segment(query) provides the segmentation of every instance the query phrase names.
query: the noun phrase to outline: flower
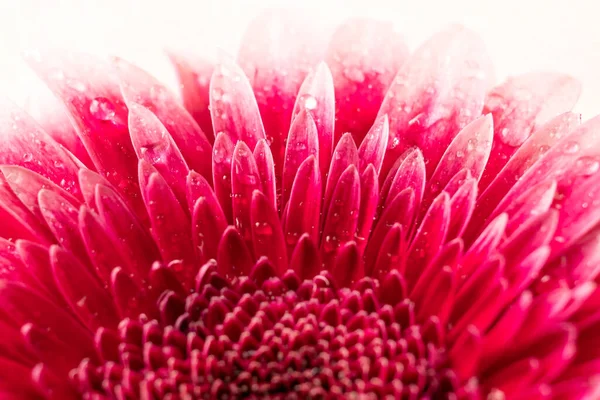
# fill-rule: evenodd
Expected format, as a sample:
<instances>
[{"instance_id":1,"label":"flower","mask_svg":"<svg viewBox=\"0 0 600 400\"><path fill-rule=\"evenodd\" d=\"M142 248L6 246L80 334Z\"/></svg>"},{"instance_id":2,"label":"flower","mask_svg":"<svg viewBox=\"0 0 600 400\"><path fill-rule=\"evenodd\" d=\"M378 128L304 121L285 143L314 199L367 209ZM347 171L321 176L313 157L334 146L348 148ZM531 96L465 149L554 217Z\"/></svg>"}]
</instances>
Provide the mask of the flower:
<instances>
[{"instance_id":1,"label":"flower","mask_svg":"<svg viewBox=\"0 0 600 400\"><path fill-rule=\"evenodd\" d=\"M12 104L2 107L0 155L1 268L0 297L0 390L3 398L304 398L503 399L588 399L600 397L600 291L596 286L600 257L600 118L583 123L570 111L580 91L578 82L562 74L540 73L517 76L491 89L491 69L481 42L470 30L454 26L434 36L410 56L392 25L361 19L342 24L321 54L317 44L299 41L294 16L266 13L250 26L236 62L225 55L216 65L171 54L182 84L183 105L148 73L118 58L109 66L86 55L31 54L27 59L68 111L36 122Z\"/></svg>"}]
</instances>

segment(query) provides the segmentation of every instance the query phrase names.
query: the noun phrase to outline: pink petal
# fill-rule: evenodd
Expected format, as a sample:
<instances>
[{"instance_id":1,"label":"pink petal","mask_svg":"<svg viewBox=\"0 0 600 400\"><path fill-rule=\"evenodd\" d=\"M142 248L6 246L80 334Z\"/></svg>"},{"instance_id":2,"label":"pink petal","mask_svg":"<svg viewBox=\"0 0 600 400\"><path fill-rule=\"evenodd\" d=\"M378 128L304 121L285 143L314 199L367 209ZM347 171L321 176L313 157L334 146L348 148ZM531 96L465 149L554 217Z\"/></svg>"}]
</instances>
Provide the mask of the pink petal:
<instances>
[{"instance_id":1,"label":"pink petal","mask_svg":"<svg viewBox=\"0 0 600 400\"><path fill-rule=\"evenodd\" d=\"M97 278L89 273L86 268L75 259L67 252L61 249L57 246L50 247L50 259L54 275L59 289L73 310L84 323L88 327L93 330L101 326L108 327L116 327L119 320L114 304L109 294Z\"/></svg>"},{"instance_id":2,"label":"pink petal","mask_svg":"<svg viewBox=\"0 0 600 400\"><path fill-rule=\"evenodd\" d=\"M450 200L447 193L442 192L434 201L425 216L408 251L409 254L404 274L409 290L413 287L417 280L418 276L427 263L439 250L445 241L450 221Z\"/></svg>"},{"instance_id":3,"label":"pink petal","mask_svg":"<svg viewBox=\"0 0 600 400\"><path fill-rule=\"evenodd\" d=\"M424 296L426 301L418 305L416 319L422 321L431 316L437 316L441 321L445 321L448 317L448 315L454 304L454 300L457 277L455 272L449 266L444 266L439 273L434 276Z\"/></svg>"},{"instance_id":4,"label":"pink petal","mask_svg":"<svg viewBox=\"0 0 600 400\"><path fill-rule=\"evenodd\" d=\"M65 198L50 190L43 189L38 192L38 201L41 212L48 226L60 245L73 254L82 263L87 264L89 260L82 238L79 232L78 216L79 210L68 202Z\"/></svg>"},{"instance_id":5,"label":"pink petal","mask_svg":"<svg viewBox=\"0 0 600 400\"><path fill-rule=\"evenodd\" d=\"M378 221L374 228L365 250L365 257L366 271L367 275L371 275L371 272L375 266L378 255L381 253L380 248L391 227L398 222L403 228L404 233L406 236L406 231L410 229L414 216L415 210L415 197L412 188L407 188L397 195L385 209L384 213Z\"/></svg>"},{"instance_id":6,"label":"pink petal","mask_svg":"<svg viewBox=\"0 0 600 400\"><path fill-rule=\"evenodd\" d=\"M258 169L251 150L244 142L238 141L235 147L232 159L232 169L231 173L232 179L232 199L233 219L237 229L249 246L252 246L251 213L251 201L254 190L261 189L261 182Z\"/></svg>"},{"instance_id":7,"label":"pink petal","mask_svg":"<svg viewBox=\"0 0 600 400\"><path fill-rule=\"evenodd\" d=\"M79 209L78 220L79 231L83 240L87 254L91 261L100 280L107 285L110 281L110 274L115 267L120 266L127 270L132 275L145 272L146 271L136 271L129 261L121 252L115 238L105 229L94 212L83 206ZM108 253L106 249L112 249Z\"/></svg>"},{"instance_id":8,"label":"pink petal","mask_svg":"<svg viewBox=\"0 0 600 400\"><path fill-rule=\"evenodd\" d=\"M363 172L369 164L373 164L378 175L380 173L384 158L389 136L389 124L387 115L377 118L372 127L367 134L361 144L358 150L360 171Z\"/></svg>"},{"instance_id":9,"label":"pink petal","mask_svg":"<svg viewBox=\"0 0 600 400\"><path fill-rule=\"evenodd\" d=\"M194 247L198 250L200 258L205 261L216 258L218 245L222 234L227 226L227 221L215 195L207 181L200 175L192 171L188 176L188 197L190 206L192 210L192 236Z\"/></svg>"},{"instance_id":10,"label":"pink petal","mask_svg":"<svg viewBox=\"0 0 600 400\"><path fill-rule=\"evenodd\" d=\"M335 116L335 99L333 81L329 67L323 62L319 63L314 72L309 73L299 90L294 107L292 127L290 129L290 135L294 128L295 120L305 111L310 114L314 122L318 136L319 163L321 171L325 174L329 167L333 145L334 126ZM288 137L286 149L286 155L285 162L287 162L287 155L288 149L292 143Z\"/></svg>"},{"instance_id":11,"label":"pink petal","mask_svg":"<svg viewBox=\"0 0 600 400\"><path fill-rule=\"evenodd\" d=\"M110 79L110 70L108 66L88 55L76 54L49 54L39 58L31 57L27 60L37 74L41 77L57 97L63 101L72 119L73 123L97 170L109 180L124 196L126 200L134 209L137 215L143 216L143 209L136 178L137 160L131 143L127 126L127 109L123 101L117 84Z\"/></svg>"},{"instance_id":12,"label":"pink petal","mask_svg":"<svg viewBox=\"0 0 600 400\"><path fill-rule=\"evenodd\" d=\"M81 359L80 357L86 357L87 355L79 349L73 347L70 343L66 343L63 338L59 338L52 332L48 332L30 322L21 327L21 333L25 342L38 359L53 370L54 373L64 376L66 376L72 368L76 366Z\"/></svg>"},{"instance_id":13,"label":"pink petal","mask_svg":"<svg viewBox=\"0 0 600 400\"><path fill-rule=\"evenodd\" d=\"M305 233L299 238L290 258L289 268L297 273L301 279L311 279L321 271L322 267L317 246L313 241L308 233Z\"/></svg>"},{"instance_id":14,"label":"pink petal","mask_svg":"<svg viewBox=\"0 0 600 400\"><path fill-rule=\"evenodd\" d=\"M487 115L476 120L470 123L458 133L444 153L434 173L429 182L432 197L437 195L450 180L454 175L463 169L467 169L478 182L489 157L492 145L493 133L492 120L491 116Z\"/></svg>"},{"instance_id":15,"label":"pink petal","mask_svg":"<svg viewBox=\"0 0 600 400\"><path fill-rule=\"evenodd\" d=\"M478 361L482 355L481 342L481 333L474 327L469 325L460 339L460 340L455 343L450 351L449 356L457 376L462 381L468 379L474 374Z\"/></svg>"},{"instance_id":16,"label":"pink petal","mask_svg":"<svg viewBox=\"0 0 600 400\"><path fill-rule=\"evenodd\" d=\"M472 178L465 181L451 198L450 203L450 220L448 229L447 238L450 239L461 237L461 236L470 220L476 204L477 190L477 181Z\"/></svg>"},{"instance_id":17,"label":"pink petal","mask_svg":"<svg viewBox=\"0 0 600 400\"><path fill-rule=\"evenodd\" d=\"M77 173L78 167L71 159L62 146L57 143L45 132L25 113L12 104L5 102L1 105L0 119L1 123L2 142L0 140L0 164L18 165L36 172L45 177L77 197L81 197L77 182Z\"/></svg>"},{"instance_id":18,"label":"pink petal","mask_svg":"<svg viewBox=\"0 0 600 400\"><path fill-rule=\"evenodd\" d=\"M119 314L122 318L137 318L142 313L147 313L148 309L146 301L143 294L130 276L121 268L117 267L111 272L111 283L110 287L113 300L118 310ZM156 309L155 304L151 308Z\"/></svg>"},{"instance_id":19,"label":"pink petal","mask_svg":"<svg viewBox=\"0 0 600 400\"><path fill-rule=\"evenodd\" d=\"M282 190L283 204L286 204L289 199L292 185L299 167L312 154L318 161L320 152L319 143L320 139L315 122L311 114L307 109L299 112L292 123L287 140L287 145L285 151L285 159L283 168L282 185ZM329 156L326 160L329 161Z\"/></svg>"},{"instance_id":20,"label":"pink petal","mask_svg":"<svg viewBox=\"0 0 600 400\"><path fill-rule=\"evenodd\" d=\"M121 248L121 252L134 264L137 271L148 271L154 261L159 260L159 253L153 240L148 234L148 230L142 226L118 195L111 189L103 185L96 185L96 205L101 222L106 228L117 240Z\"/></svg>"},{"instance_id":21,"label":"pink petal","mask_svg":"<svg viewBox=\"0 0 600 400\"><path fill-rule=\"evenodd\" d=\"M224 57L220 64L214 70L210 85L210 108L214 132L218 133L225 132L234 143L240 140L245 142L250 148L254 148L259 140L265 138L264 128L252 88L246 76L242 70L235 62Z\"/></svg>"},{"instance_id":22,"label":"pink petal","mask_svg":"<svg viewBox=\"0 0 600 400\"><path fill-rule=\"evenodd\" d=\"M550 209L556 193L556 182L552 180L547 181L543 181L532 187L524 193L512 204L507 207L505 211L509 219L506 229L506 235L509 236L529 219L541 214L545 213Z\"/></svg>"},{"instance_id":23,"label":"pink petal","mask_svg":"<svg viewBox=\"0 0 600 400\"><path fill-rule=\"evenodd\" d=\"M367 276L373 276L379 279L383 278L389 271L400 269L401 264L404 260L407 245L404 237L403 224L395 223L387 230L379 248L379 252L375 254L376 258L376 262L369 266Z\"/></svg>"},{"instance_id":24,"label":"pink petal","mask_svg":"<svg viewBox=\"0 0 600 400\"><path fill-rule=\"evenodd\" d=\"M467 276L491 255L497 248L504 236L505 231L508 218L507 214L501 214L488 224L484 231L480 234L469 248L461 262L462 266L462 271L463 276Z\"/></svg>"},{"instance_id":25,"label":"pink petal","mask_svg":"<svg viewBox=\"0 0 600 400\"><path fill-rule=\"evenodd\" d=\"M335 262L331 271L335 279L335 282L338 287L351 287L353 283L361 279L364 275L363 265L357 244L353 241L349 241L339 247L337 254L335 258Z\"/></svg>"},{"instance_id":26,"label":"pink petal","mask_svg":"<svg viewBox=\"0 0 600 400\"><path fill-rule=\"evenodd\" d=\"M287 210L283 217L284 234L288 249L289 254L292 250L303 233L308 233L311 239L314 243L318 242L321 190L321 177L316 158L312 155L301 164L293 184Z\"/></svg>"},{"instance_id":27,"label":"pink petal","mask_svg":"<svg viewBox=\"0 0 600 400\"><path fill-rule=\"evenodd\" d=\"M416 51L398 73L386 95L378 115L389 115L391 136L388 146L387 162L383 172L387 172L398 156L412 146L418 146L425 157L428 176L434 171L444 151L458 132L481 113L485 94L491 75L489 62L482 43L471 31L455 25L439 33L430 39Z\"/></svg>"},{"instance_id":28,"label":"pink petal","mask_svg":"<svg viewBox=\"0 0 600 400\"><path fill-rule=\"evenodd\" d=\"M401 192L407 188L411 188L414 192L416 205L415 206L416 210L420 205L425 187L426 177L425 165L423 157L420 151L416 148L407 151L396 163L387 177L382 187L381 199L385 208L389 207L392 200Z\"/></svg>"},{"instance_id":29,"label":"pink petal","mask_svg":"<svg viewBox=\"0 0 600 400\"><path fill-rule=\"evenodd\" d=\"M577 114L567 113L555 118L535 131L521 146L513 155L506 165L498 175L482 194L478 202L476 213L477 218L472 222L484 223L485 219L494 209L506 194L517 182L529 168L533 165L557 143L557 141L564 137L579 125L580 118Z\"/></svg>"},{"instance_id":30,"label":"pink petal","mask_svg":"<svg viewBox=\"0 0 600 400\"><path fill-rule=\"evenodd\" d=\"M192 243L190 220L168 186L166 182L158 172L150 172L153 168L140 159L140 184L151 224L153 237L164 261L170 263L177 260L183 263L177 273L182 282L191 282L192 278L196 272L192 266L195 260L195 254ZM149 167L150 174L146 177L144 169Z\"/></svg>"},{"instance_id":31,"label":"pink petal","mask_svg":"<svg viewBox=\"0 0 600 400\"><path fill-rule=\"evenodd\" d=\"M214 64L205 59L197 58L192 59L181 54L177 54L169 51L168 55L175 68L180 84L184 106L206 135L209 141L213 144L215 136L212 126L212 122L209 107L209 87L210 81L214 68Z\"/></svg>"},{"instance_id":32,"label":"pink petal","mask_svg":"<svg viewBox=\"0 0 600 400\"><path fill-rule=\"evenodd\" d=\"M83 168L79 170L78 177L79 185L86 205L95 211L97 211L96 206L95 191L96 185L103 185L112 188L110 183L103 177L97 173L88 169Z\"/></svg>"},{"instance_id":33,"label":"pink petal","mask_svg":"<svg viewBox=\"0 0 600 400\"><path fill-rule=\"evenodd\" d=\"M335 97L337 122L336 127L336 139L346 132L351 132L356 143L360 143L374 121L388 87L396 73L408 57L408 49L400 35L395 30L392 23L366 18L355 18L344 22L333 35L327 53L326 60L332 71L336 92Z\"/></svg>"},{"instance_id":34,"label":"pink petal","mask_svg":"<svg viewBox=\"0 0 600 400\"><path fill-rule=\"evenodd\" d=\"M261 139L258 143L253 153L256 163L263 189L263 193L274 207L277 208L276 187L275 169L272 154L267 142L265 139Z\"/></svg>"},{"instance_id":35,"label":"pink petal","mask_svg":"<svg viewBox=\"0 0 600 400\"><path fill-rule=\"evenodd\" d=\"M357 224L355 239L360 253L362 254L368 241L374 221L379 200L379 187L377 174L373 165L369 165L361 175L360 184L361 189L360 208Z\"/></svg>"},{"instance_id":36,"label":"pink petal","mask_svg":"<svg viewBox=\"0 0 600 400\"><path fill-rule=\"evenodd\" d=\"M164 177L182 205L186 205L185 186L185 178L189 171L188 167L179 149L171 136L165 127L155 115L148 109L136 103L129 102L129 118L128 120L132 143L139 159L149 163ZM206 158L209 153L203 155Z\"/></svg>"},{"instance_id":37,"label":"pink petal","mask_svg":"<svg viewBox=\"0 0 600 400\"><path fill-rule=\"evenodd\" d=\"M327 177L324 200L324 209L328 209L334 190L341 175L350 165L359 165L358 151L354 142L350 134L344 134L336 146L332 158L331 163Z\"/></svg>"},{"instance_id":38,"label":"pink petal","mask_svg":"<svg viewBox=\"0 0 600 400\"><path fill-rule=\"evenodd\" d=\"M234 144L225 132L219 132L216 137L213 150L213 175L214 191L216 195L228 221L233 222L232 213L232 204L231 200L232 194L231 181L232 163L232 159L234 148Z\"/></svg>"},{"instance_id":39,"label":"pink petal","mask_svg":"<svg viewBox=\"0 0 600 400\"><path fill-rule=\"evenodd\" d=\"M536 129L561 113L571 110L578 98L581 91L581 86L579 82L569 76L553 73L535 72L511 78L495 88L487 95L483 112L492 114L494 118L495 132L495 138L490 160L482 180L482 187L485 188L496 176L509 159Z\"/></svg>"},{"instance_id":40,"label":"pink petal","mask_svg":"<svg viewBox=\"0 0 600 400\"><path fill-rule=\"evenodd\" d=\"M287 262L286 245L277 212L266 196L256 189L252 194L251 215L252 240L255 257L266 256L274 265L279 275L282 275L288 266Z\"/></svg>"},{"instance_id":41,"label":"pink petal","mask_svg":"<svg viewBox=\"0 0 600 400\"><path fill-rule=\"evenodd\" d=\"M251 22L242 39L238 56L239 63L250 79L265 128L267 139L270 144L276 169L276 176L280 178L283 164L286 134L289 130L293 110L299 89L308 72L320 59L322 37L311 18L303 18L297 11L272 9L262 13Z\"/></svg>"},{"instance_id":42,"label":"pink petal","mask_svg":"<svg viewBox=\"0 0 600 400\"><path fill-rule=\"evenodd\" d=\"M218 272L227 279L232 279L239 276L248 275L253 264L250 253L243 239L238 231L232 226L228 226L225 230L220 241L217 254L217 260Z\"/></svg>"},{"instance_id":43,"label":"pink petal","mask_svg":"<svg viewBox=\"0 0 600 400\"><path fill-rule=\"evenodd\" d=\"M129 123L130 131L132 130L131 121L132 106L138 104L151 111L134 116L147 124L144 128L149 129L153 128L162 134L165 128L180 152L188 166L209 179L211 175L211 165L208 161L211 151L211 146L204 133L189 114L178 102L174 95L163 85L157 80L141 69L121 59L115 59L114 64L119 75L122 94L130 110ZM160 122L160 125L150 119L153 113ZM158 140L157 144L163 144L164 140Z\"/></svg>"},{"instance_id":44,"label":"pink petal","mask_svg":"<svg viewBox=\"0 0 600 400\"><path fill-rule=\"evenodd\" d=\"M323 259L326 264L334 257L337 249L345 243L354 239L358 221L360 208L360 178L356 166L350 165L342 174L333 193L329 207L326 214L321 243L321 251Z\"/></svg>"}]
</instances>

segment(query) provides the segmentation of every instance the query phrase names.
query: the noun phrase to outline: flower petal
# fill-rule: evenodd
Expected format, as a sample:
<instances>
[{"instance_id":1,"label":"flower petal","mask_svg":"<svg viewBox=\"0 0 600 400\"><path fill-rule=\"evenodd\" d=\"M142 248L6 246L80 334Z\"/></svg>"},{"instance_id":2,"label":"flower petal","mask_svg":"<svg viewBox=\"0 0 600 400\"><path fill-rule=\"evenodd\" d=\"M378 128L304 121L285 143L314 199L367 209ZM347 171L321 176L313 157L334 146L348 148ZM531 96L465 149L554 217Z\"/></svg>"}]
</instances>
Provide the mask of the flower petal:
<instances>
[{"instance_id":1,"label":"flower petal","mask_svg":"<svg viewBox=\"0 0 600 400\"><path fill-rule=\"evenodd\" d=\"M326 63L322 62L317 66L315 71L309 73L299 90L294 107L292 127L290 129L290 135L294 128L295 120L305 111L310 114L315 124L316 130L318 134L318 149L320 170L324 173L328 171L334 141L335 101L334 89L332 75ZM287 162L287 155L288 149L292 143L288 138L286 149L286 157L284 163Z\"/></svg>"},{"instance_id":2,"label":"flower petal","mask_svg":"<svg viewBox=\"0 0 600 400\"><path fill-rule=\"evenodd\" d=\"M345 132L351 132L355 142L360 143L374 121L385 94L396 73L408 57L408 49L401 37L395 30L393 24L389 22L365 18L355 18L347 21L338 27L332 37L327 52L326 60L332 71L336 91L335 95L336 111L336 140Z\"/></svg>"},{"instance_id":3,"label":"flower petal","mask_svg":"<svg viewBox=\"0 0 600 400\"><path fill-rule=\"evenodd\" d=\"M420 148L425 158L428 176L434 171L444 151L458 132L481 113L485 94L491 74L488 59L481 41L470 31L457 25L443 31L432 37L413 54L398 73L391 85L382 104L378 116L387 114L389 118L391 135L384 169L386 173L399 155L414 145Z\"/></svg>"},{"instance_id":4,"label":"flower petal","mask_svg":"<svg viewBox=\"0 0 600 400\"><path fill-rule=\"evenodd\" d=\"M298 240L296 245L290 257L289 268L297 273L300 279L311 279L321 271L321 265L322 266L317 246L313 241L308 233L304 233Z\"/></svg>"},{"instance_id":5,"label":"flower petal","mask_svg":"<svg viewBox=\"0 0 600 400\"><path fill-rule=\"evenodd\" d=\"M283 219L284 232L289 254L294 248L298 240L304 233L308 233L314 243L318 243L321 190L321 176L318 167L318 162L314 156L309 156L300 166L292 187L291 194L287 209Z\"/></svg>"},{"instance_id":6,"label":"flower petal","mask_svg":"<svg viewBox=\"0 0 600 400\"><path fill-rule=\"evenodd\" d=\"M77 183L77 173L78 167L61 146L57 143L32 120L26 113L9 103L4 102L0 108L0 130L2 137L0 144L0 164L18 165L36 172L68 191L76 197L82 198Z\"/></svg>"},{"instance_id":7,"label":"flower petal","mask_svg":"<svg viewBox=\"0 0 600 400\"><path fill-rule=\"evenodd\" d=\"M214 132L218 133L225 132L234 143L240 140L245 142L250 148L254 148L258 140L265 138L264 128L252 89L244 72L234 61L223 57L222 61L215 69L212 76L210 86L210 108Z\"/></svg>"},{"instance_id":8,"label":"flower petal","mask_svg":"<svg viewBox=\"0 0 600 400\"><path fill-rule=\"evenodd\" d=\"M292 123L287 140L287 145L285 151L285 157L283 169L282 184L282 192L283 204L287 204L290 196L291 188L300 165L311 155L319 161L320 147L320 139L315 122L311 114L307 109L299 112ZM330 157L327 157L328 162Z\"/></svg>"},{"instance_id":9,"label":"flower petal","mask_svg":"<svg viewBox=\"0 0 600 400\"><path fill-rule=\"evenodd\" d=\"M341 175L346 170L348 166L352 165L359 166L359 160L358 151L350 134L344 134L337 144L331 159L331 163L327 177L323 207L326 211L328 209L334 190Z\"/></svg>"},{"instance_id":10,"label":"flower petal","mask_svg":"<svg viewBox=\"0 0 600 400\"><path fill-rule=\"evenodd\" d=\"M379 190L378 177L372 164L370 164L361 175L360 182L361 192L360 207L355 238L360 253L362 254L368 241L374 222L378 204L379 202Z\"/></svg>"},{"instance_id":11,"label":"flower petal","mask_svg":"<svg viewBox=\"0 0 600 400\"><path fill-rule=\"evenodd\" d=\"M486 187L496 176L512 155L538 127L544 124L559 114L571 110L578 98L581 91L581 83L570 77L562 74L543 72L534 72L510 78L502 84L496 87L487 95L483 112L493 114L495 128L494 143L489 163L482 178L482 188Z\"/></svg>"},{"instance_id":12,"label":"flower petal","mask_svg":"<svg viewBox=\"0 0 600 400\"><path fill-rule=\"evenodd\" d=\"M287 260L286 245L277 212L272 205L266 196L256 189L252 194L251 215L251 220L252 240L255 257L266 256L274 265L280 277L287 268Z\"/></svg>"},{"instance_id":13,"label":"flower petal","mask_svg":"<svg viewBox=\"0 0 600 400\"><path fill-rule=\"evenodd\" d=\"M231 178L232 166L232 158L234 150L234 144L225 132L219 132L215 140L213 151L213 177L214 191L218 199L222 209L228 221L233 222L232 211L232 204L231 200L232 196Z\"/></svg>"},{"instance_id":14,"label":"flower petal","mask_svg":"<svg viewBox=\"0 0 600 400\"><path fill-rule=\"evenodd\" d=\"M358 152L360 164L359 163L361 173L365 170L368 165L371 164L375 167L377 174L380 174L389 137L389 124L387 114L381 117L378 117L360 145Z\"/></svg>"},{"instance_id":15,"label":"flower petal","mask_svg":"<svg viewBox=\"0 0 600 400\"><path fill-rule=\"evenodd\" d=\"M339 247L335 258L335 262L331 271L335 279L335 282L338 287L350 287L355 282L364 276L363 264L357 244L353 241L350 241L343 244Z\"/></svg>"},{"instance_id":16,"label":"flower petal","mask_svg":"<svg viewBox=\"0 0 600 400\"><path fill-rule=\"evenodd\" d=\"M217 262L218 272L227 279L232 279L239 276L244 276L249 274L253 264L250 252L239 232L232 226L228 226L225 230L220 241L217 254Z\"/></svg>"},{"instance_id":17,"label":"flower petal","mask_svg":"<svg viewBox=\"0 0 600 400\"><path fill-rule=\"evenodd\" d=\"M168 52L169 57L174 66L179 79L182 97L184 106L200 127L211 144L214 142L215 136L213 131L209 105L209 87L210 81L214 68L214 64L206 59L198 58L193 59L188 56L173 52Z\"/></svg>"},{"instance_id":18,"label":"flower petal","mask_svg":"<svg viewBox=\"0 0 600 400\"><path fill-rule=\"evenodd\" d=\"M129 110L128 123L132 142L138 158L149 163L164 177L182 205L186 205L185 186L185 178L189 171L188 167L179 149L171 136L165 127L157 117L148 109L136 103L128 102ZM204 157L208 157L209 152Z\"/></svg>"},{"instance_id":19,"label":"flower petal","mask_svg":"<svg viewBox=\"0 0 600 400\"><path fill-rule=\"evenodd\" d=\"M252 246L251 207L252 198L254 190L261 190L261 182L258 169L252 152L248 146L242 141L238 141L234 149L232 160L231 183L232 181L232 201L233 219L237 229L244 239L248 246Z\"/></svg>"},{"instance_id":20,"label":"flower petal","mask_svg":"<svg viewBox=\"0 0 600 400\"><path fill-rule=\"evenodd\" d=\"M110 68L105 64L87 55L79 54L46 54L41 57L30 57L27 62L45 82L57 97L63 101L70 115L74 125L96 168L104 176L123 194L128 204L132 206L138 216L143 216L143 209L136 178L137 160L131 142L127 126L127 109L123 101L117 84L111 79Z\"/></svg>"},{"instance_id":21,"label":"flower petal","mask_svg":"<svg viewBox=\"0 0 600 400\"><path fill-rule=\"evenodd\" d=\"M157 80L141 69L118 58L113 61L119 75L121 91L127 105L130 110L129 123L130 130L132 130L131 122L132 105L140 105L151 111L146 113L142 112L135 117L143 120L137 122L146 122L146 129L154 128L159 131L166 129L178 149L185 160L185 163L208 179L211 177L211 165L208 161L211 150L211 146L204 133L189 114L178 102L173 94ZM150 114L154 114L161 124L157 124L151 120Z\"/></svg>"},{"instance_id":22,"label":"flower petal","mask_svg":"<svg viewBox=\"0 0 600 400\"><path fill-rule=\"evenodd\" d=\"M265 128L267 140L270 144L276 169L276 176L280 178L283 164L286 135L289 131L292 114L298 91L310 68L317 64L320 58L322 38L312 19L302 17L297 11L272 9L262 13L250 23L242 39L238 56L239 63L250 80Z\"/></svg>"},{"instance_id":23,"label":"flower petal","mask_svg":"<svg viewBox=\"0 0 600 400\"><path fill-rule=\"evenodd\" d=\"M263 193L269 200L272 205L277 209L276 187L275 168L272 154L267 142L265 139L261 139L257 144L253 153L262 184Z\"/></svg>"},{"instance_id":24,"label":"flower petal","mask_svg":"<svg viewBox=\"0 0 600 400\"><path fill-rule=\"evenodd\" d=\"M382 205L384 209L388 207L393 199L400 193L407 188L411 188L415 196L415 209L420 206L425 188L426 178L426 174L425 165L422 153L418 149L414 148L409 150L397 161L395 166L391 170L383 184L381 192Z\"/></svg>"}]
</instances>

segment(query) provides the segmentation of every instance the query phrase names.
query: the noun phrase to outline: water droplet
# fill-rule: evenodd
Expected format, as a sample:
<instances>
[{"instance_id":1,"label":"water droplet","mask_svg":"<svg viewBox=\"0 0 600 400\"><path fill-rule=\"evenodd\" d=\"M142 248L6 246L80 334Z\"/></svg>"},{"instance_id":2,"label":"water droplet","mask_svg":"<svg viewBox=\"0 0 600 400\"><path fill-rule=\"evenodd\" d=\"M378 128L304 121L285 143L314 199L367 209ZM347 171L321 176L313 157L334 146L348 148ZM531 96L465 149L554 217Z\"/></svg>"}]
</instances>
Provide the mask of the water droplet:
<instances>
[{"instance_id":1,"label":"water droplet","mask_svg":"<svg viewBox=\"0 0 600 400\"><path fill-rule=\"evenodd\" d=\"M574 154L578 152L580 148L580 144L574 141L569 141L564 145L563 150L566 154Z\"/></svg>"},{"instance_id":2,"label":"water droplet","mask_svg":"<svg viewBox=\"0 0 600 400\"><path fill-rule=\"evenodd\" d=\"M30 153L25 153L23 156L23 161L28 162L32 161L33 157L34 156Z\"/></svg>"},{"instance_id":3,"label":"water droplet","mask_svg":"<svg viewBox=\"0 0 600 400\"><path fill-rule=\"evenodd\" d=\"M103 97L96 97L90 104L89 108L91 115L100 120L107 121L112 120L115 115L115 110L114 106L111 101Z\"/></svg>"},{"instance_id":4,"label":"water droplet","mask_svg":"<svg viewBox=\"0 0 600 400\"><path fill-rule=\"evenodd\" d=\"M306 95L304 99L304 105L307 110L314 110L317 106L317 100L311 95Z\"/></svg>"},{"instance_id":5,"label":"water droplet","mask_svg":"<svg viewBox=\"0 0 600 400\"><path fill-rule=\"evenodd\" d=\"M343 72L345 77L351 81L359 83L363 82L365 79L365 75L361 69L356 67L347 67L349 68L345 68Z\"/></svg>"},{"instance_id":6,"label":"water droplet","mask_svg":"<svg viewBox=\"0 0 600 400\"><path fill-rule=\"evenodd\" d=\"M584 157L580 157L576 162L576 168L579 174L583 176L589 176L595 174L600 168L600 162L597 158L593 157L586 156Z\"/></svg>"}]
</instances>

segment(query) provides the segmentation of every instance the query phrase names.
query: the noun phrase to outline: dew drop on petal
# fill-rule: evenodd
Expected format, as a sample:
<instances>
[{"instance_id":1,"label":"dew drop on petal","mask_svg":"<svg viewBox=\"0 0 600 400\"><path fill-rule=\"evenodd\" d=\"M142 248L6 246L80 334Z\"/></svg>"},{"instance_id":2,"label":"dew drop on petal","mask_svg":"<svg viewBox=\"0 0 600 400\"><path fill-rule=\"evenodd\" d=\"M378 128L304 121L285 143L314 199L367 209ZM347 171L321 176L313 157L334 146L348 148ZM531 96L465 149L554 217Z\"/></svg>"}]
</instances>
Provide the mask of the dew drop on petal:
<instances>
[{"instance_id":1,"label":"dew drop on petal","mask_svg":"<svg viewBox=\"0 0 600 400\"><path fill-rule=\"evenodd\" d=\"M574 154L578 152L580 148L580 144L574 141L569 141L564 145L563 150L566 154Z\"/></svg>"},{"instance_id":2,"label":"dew drop on petal","mask_svg":"<svg viewBox=\"0 0 600 400\"><path fill-rule=\"evenodd\" d=\"M577 160L575 165L577 170L580 175L585 176L589 176L595 174L600 168L600 162L597 158L585 156L586 157L581 157Z\"/></svg>"}]
</instances>

